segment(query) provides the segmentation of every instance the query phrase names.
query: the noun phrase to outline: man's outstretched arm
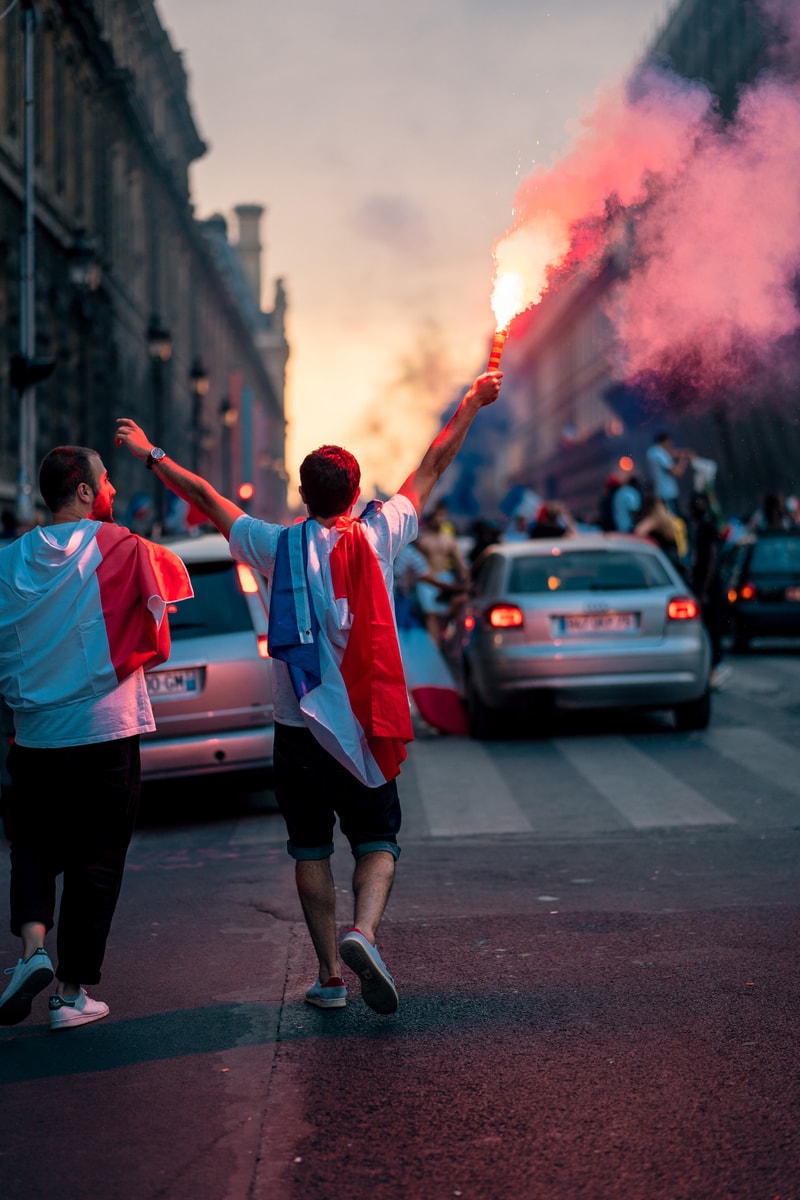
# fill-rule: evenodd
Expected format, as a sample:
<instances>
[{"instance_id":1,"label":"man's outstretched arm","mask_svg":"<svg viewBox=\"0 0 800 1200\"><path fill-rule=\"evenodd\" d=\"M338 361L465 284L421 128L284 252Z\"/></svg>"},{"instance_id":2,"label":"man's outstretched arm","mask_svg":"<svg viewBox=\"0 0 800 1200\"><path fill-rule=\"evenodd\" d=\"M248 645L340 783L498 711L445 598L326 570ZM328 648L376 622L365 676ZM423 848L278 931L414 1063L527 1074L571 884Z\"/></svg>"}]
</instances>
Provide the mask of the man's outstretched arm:
<instances>
[{"instance_id":1,"label":"man's outstretched arm","mask_svg":"<svg viewBox=\"0 0 800 1200\"><path fill-rule=\"evenodd\" d=\"M467 392L458 408L447 424L436 437L426 452L419 466L402 485L398 491L411 501L420 517L435 484L456 456L475 417L480 409L494 402L497 398L502 378L502 372L488 372L478 377Z\"/></svg>"},{"instance_id":2,"label":"man's outstretched arm","mask_svg":"<svg viewBox=\"0 0 800 1200\"><path fill-rule=\"evenodd\" d=\"M201 477L187 470L168 456L153 464L153 471L172 491L192 505L213 523L225 537L229 538L231 528L235 520L244 513L242 509L221 495ZM153 446L141 428L131 419L123 418L117 420L116 441L117 446L125 446L136 457L143 460L147 459Z\"/></svg>"}]
</instances>

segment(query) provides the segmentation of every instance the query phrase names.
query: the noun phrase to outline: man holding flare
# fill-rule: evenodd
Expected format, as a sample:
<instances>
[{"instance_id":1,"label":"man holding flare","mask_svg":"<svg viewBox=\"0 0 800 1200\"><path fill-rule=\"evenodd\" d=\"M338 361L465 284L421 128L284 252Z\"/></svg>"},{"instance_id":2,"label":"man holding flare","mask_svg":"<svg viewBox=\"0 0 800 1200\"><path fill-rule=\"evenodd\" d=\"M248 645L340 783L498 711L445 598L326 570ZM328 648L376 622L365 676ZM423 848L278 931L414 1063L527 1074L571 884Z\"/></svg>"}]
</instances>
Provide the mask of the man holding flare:
<instances>
[{"instance_id":1,"label":"man holding flare","mask_svg":"<svg viewBox=\"0 0 800 1200\"><path fill-rule=\"evenodd\" d=\"M295 860L296 886L319 965L319 977L306 994L306 1001L320 1008L344 1008L348 994L341 972L341 960L359 976L363 1000L377 1013L392 1013L399 1006L396 986L376 947L376 935L394 880L401 817L396 780L413 734L392 606L394 560L402 549L417 538L419 518L437 480L454 459L477 413L497 399L502 375L495 370L479 376L398 492L384 503L372 501L356 520L351 512L360 494L360 468L354 457L341 447L326 445L307 455L300 467L300 494L309 517L289 527L256 520L152 444L142 429L129 418L117 420L117 442L145 461L169 488L204 514L229 541L232 558L260 571L271 583L269 637L275 707L274 788L288 832L287 850ZM334 882L330 866L336 817L354 855L354 926L337 945Z\"/></svg>"}]
</instances>

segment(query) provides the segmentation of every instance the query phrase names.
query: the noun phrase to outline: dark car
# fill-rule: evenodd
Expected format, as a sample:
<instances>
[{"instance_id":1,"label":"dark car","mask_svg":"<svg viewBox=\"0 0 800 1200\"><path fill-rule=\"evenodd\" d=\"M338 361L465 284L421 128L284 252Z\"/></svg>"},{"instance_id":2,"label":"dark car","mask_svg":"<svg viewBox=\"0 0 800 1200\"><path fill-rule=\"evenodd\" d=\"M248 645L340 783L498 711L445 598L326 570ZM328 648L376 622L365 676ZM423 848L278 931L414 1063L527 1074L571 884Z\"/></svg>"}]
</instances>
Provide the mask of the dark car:
<instances>
[{"instance_id":1,"label":"dark car","mask_svg":"<svg viewBox=\"0 0 800 1200\"><path fill-rule=\"evenodd\" d=\"M766 531L745 537L735 548L726 565L725 575L728 624L736 652L745 652L753 638L764 637L800 636L800 531Z\"/></svg>"},{"instance_id":2,"label":"dark car","mask_svg":"<svg viewBox=\"0 0 800 1200\"><path fill-rule=\"evenodd\" d=\"M688 593L685 582L663 553L648 541L623 535L591 535L503 544L485 550L476 570L473 593L446 650L466 703L470 733L476 738L502 731L510 710L546 711L547 705L574 708L628 707L672 709L679 729L704 729L710 720L710 648L696 599Z\"/></svg>"}]
</instances>

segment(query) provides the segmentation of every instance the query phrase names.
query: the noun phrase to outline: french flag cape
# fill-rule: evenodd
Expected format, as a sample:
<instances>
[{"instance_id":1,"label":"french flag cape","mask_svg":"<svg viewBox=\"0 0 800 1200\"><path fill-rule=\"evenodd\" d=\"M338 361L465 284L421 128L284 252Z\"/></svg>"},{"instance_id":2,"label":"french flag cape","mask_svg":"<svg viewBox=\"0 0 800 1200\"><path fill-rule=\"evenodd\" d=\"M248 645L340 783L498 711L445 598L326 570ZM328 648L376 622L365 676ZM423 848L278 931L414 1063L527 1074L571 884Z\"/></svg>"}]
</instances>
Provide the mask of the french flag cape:
<instances>
[{"instance_id":1,"label":"french flag cape","mask_svg":"<svg viewBox=\"0 0 800 1200\"><path fill-rule=\"evenodd\" d=\"M396 777L407 754L405 744L413 740L410 710L392 609L380 564L359 520L341 517L335 527L340 534L329 556L333 604L323 602L318 615L309 583L309 542L306 522L296 523L279 535L272 581L269 627L269 650L273 658L285 661L307 726L324 749L368 787L378 787Z\"/></svg>"},{"instance_id":2,"label":"french flag cape","mask_svg":"<svg viewBox=\"0 0 800 1200\"><path fill-rule=\"evenodd\" d=\"M164 618L167 604L189 598L194 594L184 563L165 547L146 541L120 525L83 519L69 526L37 527L0 552L0 690L12 708L24 711L59 706L104 696L140 667L147 668L166 661L170 651L169 623Z\"/></svg>"}]
</instances>

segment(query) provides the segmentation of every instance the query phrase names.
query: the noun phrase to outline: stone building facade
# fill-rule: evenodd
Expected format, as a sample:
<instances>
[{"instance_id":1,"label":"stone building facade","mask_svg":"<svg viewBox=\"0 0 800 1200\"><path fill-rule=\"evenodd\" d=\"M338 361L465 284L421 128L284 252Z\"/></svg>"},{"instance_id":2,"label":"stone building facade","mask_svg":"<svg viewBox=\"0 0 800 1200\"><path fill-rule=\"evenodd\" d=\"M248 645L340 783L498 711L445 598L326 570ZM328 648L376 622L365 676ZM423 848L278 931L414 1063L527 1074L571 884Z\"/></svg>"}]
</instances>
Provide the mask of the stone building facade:
<instances>
[{"instance_id":1,"label":"stone building facade","mask_svg":"<svg viewBox=\"0 0 800 1200\"><path fill-rule=\"evenodd\" d=\"M114 455L114 418L128 414L177 457L193 463L219 487L253 483L252 512L275 519L286 510L284 379L288 352L284 324L286 302L282 283L273 310L264 312L252 285L252 215L240 218L239 241L250 267L244 268L224 229L225 255L220 251L219 234L194 215L188 180L189 165L206 152L188 101L186 71L150 0L39 0L33 46L36 354L56 359L55 374L37 388L37 460L52 445L67 442L93 445L103 455L118 491L117 516L135 496L150 496L157 520L167 512L160 484L128 456ZM31 0L23 0L0 25L0 501L12 506L18 482L19 402L9 378L9 360L19 347L21 229L23 216L25 41L19 13Z\"/></svg>"}]
</instances>

